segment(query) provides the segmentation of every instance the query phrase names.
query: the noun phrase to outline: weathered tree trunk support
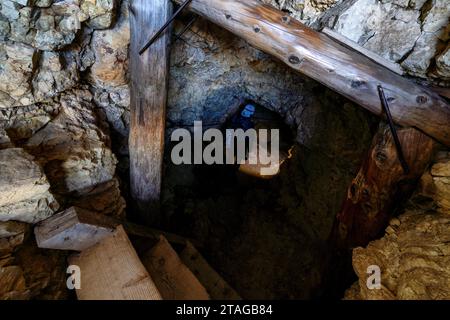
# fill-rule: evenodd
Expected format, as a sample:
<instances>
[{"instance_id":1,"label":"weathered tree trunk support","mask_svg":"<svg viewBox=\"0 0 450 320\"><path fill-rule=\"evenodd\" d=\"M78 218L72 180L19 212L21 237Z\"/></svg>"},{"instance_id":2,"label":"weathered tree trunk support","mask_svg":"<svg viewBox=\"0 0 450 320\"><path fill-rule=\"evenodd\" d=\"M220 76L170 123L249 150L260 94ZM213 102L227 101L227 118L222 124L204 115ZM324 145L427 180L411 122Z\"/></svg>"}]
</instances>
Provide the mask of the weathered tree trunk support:
<instances>
[{"instance_id":1,"label":"weathered tree trunk support","mask_svg":"<svg viewBox=\"0 0 450 320\"><path fill-rule=\"evenodd\" d=\"M318 81L367 109L377 115L383 115L377 88L378 84L383 87L390 105L393 118L398 125L417 128L450 147L450 106L437 94L408 80L377 64L366 57L334 41L326 35L309 28L277 9L254 0L241 1L237 0L194 0L188 8L203 17L227 29L256 47L280 59L290 67ZM174 0L179 4L183 0Z\"/></svg>"},{"instance_id":2,"label":"weathered tree trunk support","mask_svg":"<svg viewBox=\"0 0 450 320\"><path fill-rule=\"evenodd\" d=\"M131 118L129 142L130 158L130 175L131 195L134 201L135 208L141 218L147 222L154 222L157 217L157 212L159 205L164 145L165 113L167 99L169 55L170 29L160 36L152 46L140 56L139 51L145 43L166 21L172 15L172 5L170 0L132 0L130 4L130 16L131 38L130 48L131 100Z\"/></svg>"},{"instance_id":3,"label":"weathered tree trunk support","mask_svg":"<svg viewBox=\"0 0 450 320\"><path fill-rule=\"evenodd\" d=\"M352 249L359 246L365 246L371 241L381 236L390 219L398 210L414 189L417 182L432 158L433 152L438 144L432 138L413 128L398 128L398 134L410 171L406 176L397 156L397 152L389 128L385 123L381 123L366 157L356 177L348 188L347 195L340 211L337 215L329 240L330 259L325 267L325 273L324 285L328 288L330 297L341 298L343 293L354 281L354 276L352 272Z\"/></svg>"},{"instance_id":4,"label":"weathered tree trunk support","mask_svg":"<svg viewBox=\"0 0 450 320\"><path fill-rule=\"evenodd\" d=\"M341 210L337 216L331 238L331 243L341 250L366 245L381 234L398 207L402 204L415 188L417 182L430 162L437 143L432 139L419 131L412 128L398 128L399 139L402 145L406 161L411 169L406 176L397 157L397 152L389 127L382 122L374 138L370 149L359 172L349 188Z\"/></svg>"}]
</instances>

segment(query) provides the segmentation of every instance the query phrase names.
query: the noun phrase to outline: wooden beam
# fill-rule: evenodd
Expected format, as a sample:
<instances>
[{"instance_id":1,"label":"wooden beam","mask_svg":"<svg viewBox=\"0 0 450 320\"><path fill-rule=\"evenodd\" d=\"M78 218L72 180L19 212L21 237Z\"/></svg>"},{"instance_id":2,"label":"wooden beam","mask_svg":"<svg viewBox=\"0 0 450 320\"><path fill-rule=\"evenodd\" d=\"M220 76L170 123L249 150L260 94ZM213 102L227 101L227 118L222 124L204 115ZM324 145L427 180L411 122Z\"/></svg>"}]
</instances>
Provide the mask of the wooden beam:
<instances>
[{"instance_id":1,"label":"wooden beam","mask_svg":"<svg viewBox=\"0 0 450 320\"><path fill-rule=\"evenodd\" d=\"M101 214L76 207L72 207L51 217L37 224L34 230L38 246L39 248L82 251L94 245L114 231L117 226L122 225L128 234L138 238L143 238L147 244L150 238L156 243L162 235L172 243L183 247L189 242L198 243L194 240L185 238L181 236L169 233L110 217Z\"/></svg>"},{"instance_id":2,"label":"wooden beam","mask_svg":"<svg viewBox=\"0 0 450 320\"><path fill-rule=\"evenodd\" d=\"M81 272L80 277L80 282L81 288L76 290L78 300L161 300L161 296L150 276L141 262L126 234L122 226L118 226L114 232L92 247L78 254L75 254L69 257L69 264L78 266Z\"/></svg>"},{"instance_id":3,"label":"wooden beam","mask_svg":"<svg viewBox=\"0 0 450 320\"><path fill-rule=\"evenodd\" d=\"M188 242L188 243L180 255L182 262L191 270L208 292L212 300L240 300L242 299L232 287L212 268L204 258L192 244Z\"/></svg>"},{"instance_id":4,"label":"wooden beam","mask_svg":"<svg viewBox=\"0 0 450 320\"><path fill-rule=\"evenodd\" d=\"M411 194L420 178L431 160L437 143L426 135L412 128L398 128L398 134L406 160L410 168L410 173L406 176L398 159L397 153L390 130L386 124L382 123L374 139L368 155L365 159L359 172L348 189L346 198L335 222L330 242L339 248L345 250L359 246L365 246L371 241L380 236L397 210Z\"/></svg>"},{"instance_id":5,"label":"wooden beam","mask_svg":"<svg viewBox=\"0 0 450 320\"><path fill-rule=\"evenodd\" d=\"M164 300L211 300L206 290L193 273L183 264L178 255L165 238L161 236L157 244L142 256L142 262L151 276Z\"/></svg>"},{"instance_id":6,"label":"wooden beam","mask_svg":"<svg viewBox=\"0 0 450 320\"><path fill-rule=\"evenodd\" d=\"M358 52L380 65L400 75L404 75L404 70L397 64L385 59L373 52L361 46L357 43L334 31L326 27L325 27L320 31L325 34L334 40L353 50Z\"/></svg>"},{"instance_id":7,"label":"wooden beam","mask_svg":"<svg viewBox=\"0 0 450 320\"><path fill-rule=\"evenodd\" d=\"M91 247L106 237L111 235L114 230L114 226L104 222L98 214L94 214L80 208L72 207L47 219L39 223L34 230L38 248L81 251Z\"/></svg>"},{"instance_id":8,"label":"wooden beam","mask_svg":"<svg viewBox=\"0 0 450 320\"><path fill-rule=\"evenodd\" d=\"M377 85L382 85L389 101L392 114L395 122L406 127L415 127L450 147L450 107L444 99L429 89L418 85L400 76L326 36L305 26L285 13L255 0L240 1L236 0L194 0L188 8L203 17L241 37L254 46L279 59L292 68L320 82L379 116L383 114L377 89ZM183 0L174 0L179 4Z\"/></svg>"},{"instance_id":9,"label":"wooden beam","mask_svg":"<svg viewBox=\"0 0 450 320\"><path fill-rule=\"evenodd\" d=\"M199 247L203 247L199 241L192 239L187 238L176 234L170 233L155 229L149 227L136 224L126 221L120 222L122 221L115 220L116 225L117 224L121 223L124 227L128 234L135 237L142 238L143 240L148 239L152 239L156 241L159 240L160 236L164 236L172 245L185 246L187 242L191 242L195 244Z\"/></svg>"},{"instance_id":10,"label":"wooden beam","mask_svg":"<svg viewBox=\"0 0 450 320\"><path fill-rule=\"evenodd\" d=\"M152 46L140 56L139 51L146 42L169 18L172 12L172 5L170 0L132 0L130 4L130 22L131 32L130 55L130 79L131 113L129 142L130 162L130 173L131 195L134 201L135 209L144 221L151 223L157 219L160 196L164 143L165 125L165 113L167 97L169 56L170 29L166 30Z\"/></svg>"}]
</instances>

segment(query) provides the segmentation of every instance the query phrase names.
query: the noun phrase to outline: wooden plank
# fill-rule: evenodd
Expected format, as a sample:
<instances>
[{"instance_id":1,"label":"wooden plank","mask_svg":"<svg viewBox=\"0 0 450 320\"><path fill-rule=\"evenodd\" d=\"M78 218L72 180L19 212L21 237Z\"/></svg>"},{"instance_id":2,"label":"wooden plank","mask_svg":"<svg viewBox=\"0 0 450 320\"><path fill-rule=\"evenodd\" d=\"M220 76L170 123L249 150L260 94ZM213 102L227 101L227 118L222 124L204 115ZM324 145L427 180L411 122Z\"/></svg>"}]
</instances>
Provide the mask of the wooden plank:
<instances>
[{"instance_id":1,"label":"wooden plank","mask_svg":"<svg viewBox=\"0 0 450 320\"><path fill-rule=\"evenodd\" d=\"M450 99L450 88L439 87L437 86L432 86L431 89L443 97Z\"/></svg>"},{"instance_id":2,"label":"wooden plank","mask_svg":"<svg viewBox=\"0 0 450 320\"><path fill-rule=\"evenodd\" d=\"M143 220L150 223L157 219L160 195L164 144L165 122L165 113L167 97L169 57L170 28L144 53L139 56L139 51L149 38L162 26L172 13L172 5L170 0L133 0L130 4L130 25L131 29L130 58L130 89L131 103L130 108L131 112L129 141L130 161L130 173L131 195L134 200L135 209Z\"/></svg>"},{"instance_id":3,"label":"wooden plank","mask_svg":"<svg viewBox=\"0 0 450 320\"><path fill-rule=\"evenodd\" d=\"M94 245L106 237L111 235L114 230L114 226L103 221L98 215L79 208L72 207L47 219L38 224L34 230L38 247L42 248L53 249L82 251Z\"/></svg>"},{"instance_id":4,"label":"wooden plank","mask_svg":"<svg viewBox=\"0 0 450 320\"><path fill-rule=\"evenodd\" d=\"M404 70L397 64L385 59L373 52L361 46L357 43L334 31L326 27L325 27L320 31L323 33L347 47L360 53L367 57L373 61L394 72L400 75L404 75Z\"/></svg>"},{"instance_id":5,"label":"wooden plank","mask_svg":"<svg viewBox=\"0 0 450 320\"><path fill-rule=\"evenodd\" d=\"M450 147L450 105L436 93L427 88L418 85L377 64L366 57L354 51L331 39L326 35L308 28L285 13L255 0L242 1L234 0L193 0L189 7L192 11L241 37L254 46L279 59L292 68L320 82L377 115L383 115L377 86L382 85L390 103L390 108L395 122L403 126L415 127ZM183 0L174 0L179 4Z\"/></svg>"},{"instance_id":6,"label":"wooden plank","mask_svg":"<svg viewBox=\"0 0 450 320\"><path fill-rule=\"evenodd\" d=\"M161 300L161 296L150 276L141 262L126 234L122 226L118 226L114 232L94 246L78 254L75 254L69 257L69 264L79 266L81 273L81 288L76 290L78 300Z\"/></svg>"},{"instance_id":7,"label":"wooden plank","mask_svg":"<svg viewBox=\"0 0 450 320\"><path fill-rule=\"evenodd\" d=\"M127 221L122 223L125 229L128 234L136 237L147 238L152 239L158 241L161 235L165 237L172 245L179 245L184 246L189 241L194 243L198 246L203 246L198 241L191 239L175 234L166 232L152 228L132 223Z\"/></svg>"},{"instance_id":8,"label":"wooden plank","mask_svg":"<svg viewBox=\"0 0 450 320\"><path fill-rule=\"evenodd\" d=\"M213 269L192 244L188 242L184 250L181 252L180 257L182 261L193 273L203 285L213 300L241 300L241 298L233 288Z\"/></svg>"},{"instance_id":9,"label":"wooden plank","mask_svg":"<svg viewBox=\"0 0 450 320\"><path fill-rule=\"evenodd\" d=\"M37 243L40 248L82 251L92 246L111 233L118 225L122 225L128 234L136 237L143 238L148 242L147 238L158 241L161 235L168 239L171 243L183 246L189 241L195 241L184 237L128 222L76 207L72 207L47 219L36 225L34 232L36 237Z\"/></svg>"},{"instance_id":10,"label":"wooden plank","mask_svg":"<svg viewBox=\"0 0 450 320\"><path fill-rule=\"evenodd\" d=\"M195 276L182 262L175 251L164 237L161 236L159 242L150 250L142 256L142 262L148 271L156 285L164 300L209 300L210 298L207 292L203 286Z\"/></svg>"}]
</instances>

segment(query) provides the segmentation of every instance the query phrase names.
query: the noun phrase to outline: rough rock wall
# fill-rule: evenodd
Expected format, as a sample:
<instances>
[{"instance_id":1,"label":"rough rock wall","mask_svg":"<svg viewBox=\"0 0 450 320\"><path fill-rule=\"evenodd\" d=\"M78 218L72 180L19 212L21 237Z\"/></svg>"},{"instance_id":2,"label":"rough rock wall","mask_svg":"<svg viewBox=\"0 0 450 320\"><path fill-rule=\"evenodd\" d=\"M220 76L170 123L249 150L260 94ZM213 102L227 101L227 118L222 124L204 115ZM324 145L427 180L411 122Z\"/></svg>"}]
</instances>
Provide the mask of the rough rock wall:
<instances>
[{"instance_id":1,"label":"rough rock wall","mask_svg":"<svg viewBox=\"0 0 450 320\"><path fill-rule=\"evenodd\" d=\"M261 0L288 12L305 23L317 29L326 26L352 40L360 45L401 66L408 75L424 78L442 85L449 86L450 76L450 47L449 43L450 33L450 2L446 0Z\"/></svg>"},{"instance_id":2,"label":"rough rock wall","mask_svg":"<svg viewBox=\"0 0 450 320\"><path fill-rule=\"evenodd\" d=\"M39 250L34 242L31 225L38 222L67 207L74 205L109 215L124 217L125 202L120 193L116 170L117 160L111 149L109 126L97 103L97 82L88 80L87 70L96 60L96 50L90 50L90 39L95 37L97 31L113 26L120 1L112 0L92 1L84 0L62 1L40 0L0 0L0 221L0 299L26 298L63 298L69 296L65 286L65 253L48 250ZM104 80L113 86L118 83L104 76ZM125 61L127 44L125 40L124 57ZM92 69L101 75L100 68Z\"/></svg>"},{"instance_id":3,"label":"rough rock wall","mask_svg":"<svg viewBox=\"0 0 450 320\"><path fill-rule=\"evenodd\" d=\"M353 252L353 267L360 280L346 292L345 299L383 299L387 300L396 299L450 299L450 156L449 152L440 152L432 166L422 177L419 189L411 200L405 212L397 218L392 219L384 237L371 243L365 248L356 248ZM366 269L371 265L378 265L381 270L381 289L369 289L366 283L369 276Z\"/></svg>"},{"instance_id":4,"label":"rough rock wall","mask_svg":"<svg viewBox=\"0 0 450 320\"><path fill-rule=\"evenodd\" d=\"M336 213L345 195L346 189L371 139L369 116L363 110L315 82L300 75L226 31L200 19L178 40L172 44L171 71L167 117L167 140L173 129L181 127L190 129L195 121L202 120L204 128L221 126L237 109L244 100L251 100L277 113L292 130L299 146L295 156L282 176L269 187L243 186L236 181L227 189L228 180L214 171L202 179L194 166L175 166L170 164L170 152L166 153L166 165L163 182L163 197L164 219L170 229L205 242L204 251L208 253L208 260L233 286L242 297L263 299L278 298L309 298L315 293L321 280L321 258L327 253L319 254L329 233ZM174 32L181 32L184 23L176 23ZM296 260L286 253L298 252ZM279 260L279 264L266 263Z\"/></svg>"}]
</instances>

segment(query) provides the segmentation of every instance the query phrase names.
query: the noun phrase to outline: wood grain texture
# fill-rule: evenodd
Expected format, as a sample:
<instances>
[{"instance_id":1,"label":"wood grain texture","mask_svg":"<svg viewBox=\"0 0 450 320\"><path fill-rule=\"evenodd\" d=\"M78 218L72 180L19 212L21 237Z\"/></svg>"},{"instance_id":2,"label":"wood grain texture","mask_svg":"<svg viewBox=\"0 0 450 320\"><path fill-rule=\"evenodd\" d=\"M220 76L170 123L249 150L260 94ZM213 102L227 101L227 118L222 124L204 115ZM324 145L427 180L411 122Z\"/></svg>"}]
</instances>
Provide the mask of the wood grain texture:
<instances>
[{"instance_id":1,"label":"wood grain texture","mask_svg":"<svg viewBox=\"0 0 450 320\"><path fill-rule=\"evenodd\" d=\"M131 194L134 201L135 209L143 220L147 222L153 222L156 218L159 205L164 145L165 119L165 113L167 97L169 56L170 28L166 30L154 44L140 56L139 51L146 42L169 18L172 12L172 5L170 0L132 0L130 4L130 26L131 30L130 57L130 84L131 112L129 141L130 161L130 180Z\"/></svg>"},{"instance_id":2,"label":"wood grain texture","mask_svg":"<svg viewBox=\"0 0 450 320\"><path fill-rule=\"evenodd\" d=\"M376 115L382 116L382 109L377 89L377 85L382 85L389 101L392 114L396 123L406 127L415 127L450 147L450 105L437 94L427 88L415 84L326 36L307 27L277 9L254 0L241 1L235 0L194 0L188 8L203 17L241 37L254 46L279 59L292 68L318 81L362 106ZM179 4L183 0L174 0Z\"/></svg>"},{"instance_id":3,"label":"wood grain texture","mask_svg":"<svg viewBox=\"0 0 450 320\"><path fill-rule=\"evenodd\" d=\"M357 175L348 188L347 195L335 220L328 242L330 254L322 272L324 274L323 287L326 293L325 299L341 299L344 291L355 281L352 264L352 249L361 246L366 246L369 242L381 237L391 218L396 214L415 188L419 179L430 162L437 144L432 138L412 128L402 128L397 130L404 154L410 170L409 174L405 175L399 160L390 129L387 124L381 123L368 152Z\"/></svg>"},{"instance_id":4,"label":"wood grain texture","mask_svg":"<svg viewBox=\"0 0 450 320\"><path fill-rule=\"evenodd\" d=\"M35 227L34 231L38 247L40 248L66 250L82 251L94 245L106 237L111 235L114 229L111 225L103 223L100 219L96 219L96 215L80 208L72 207L41 222Z\"/></svg>"},{"instance_id":5,"label":"wood grain texture","mask_svg":"<svg viewBox=\"0 0 450 320\"><path fill-rule=\"evenodd\" d=\"M150 240L158 241L163 235L170 243L183 246L190 241L198 244L195 240L185 238L181 236L125 221L76 207L72 207L47 219L37 224L34 230L37 243L40 248L81 251L86 249L95 244L105 237L110 235L118 225L122 225L127 233L146 242Z\"/></svg>"},{"instance_id":6,"label":"wood grain texture","mask_svg":"<svg viewBox=\"0 0 450 320\"><path fill-rule=\"evenodd\" d=\"M188 242L186 246L180 255L182 261L193 273L205 288L213 300L240 300L242 299L232 287L212 268L204 258L192 244Z\"/></svg>"},{"instance_id":7,"label":"wood grain texture","mask_svg":"<svg viewBox=\"0 0 450 320\"><path fill-rule=\"evenodd\" d=\"M385 59L373 52L361 46L357 43L334 31L326 27L325 27L320 31L325 34L334 40L360 53L375 62L400 75L403 75L404 73L403 69L397 64Z\"/></svg>"},{"instance_id":8,"label":"wood grain texture","mask_svg":"<svg viewBox=\"0 0 450 320\"><path fill-rule=\"evenodd\" d=\"M370 241L379 237L387 226L390 218L394 215L397 210L411 194L423 173L430 162L437 144L433 139L413 128L404 128L398 129L398 134L406 160L410 168L410 173L406 176L398 159L397 153L390 130L386 124L382 123L374 139L368 155L365 159L359 172L348 189L347 196L337 217L331 237L331 242L341 249L353 248L359 246L366 246Z\"/></svg>"},{"instance_id":9,"label":"wood grain texture","mask_svg":"<svg viewBox=\"0 0 450 320\"><path fill-rule=\"evenodd\" d=\"M76 290L78 300L161 300L161 296L150 276L141 262L126 234L122 226L118 226L113 234L92 247L78 254L73 255L69 257L69 264L79 266L81 273L81 288Z\"/></svg>"},{"instance_id":10,"label":"wood grain texture","mask_svg":"<svg viewBox=\"0 0 450 320\"><path fill-rule=\"evenodd\" d=\"M164 300L209 300L210 298L206 290L193 273L183 264L178 255L165 238L161 236L157 244L142 256L142 262L151 276Z\"/></svg>"}]
</instances>

